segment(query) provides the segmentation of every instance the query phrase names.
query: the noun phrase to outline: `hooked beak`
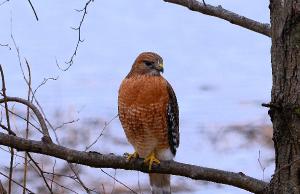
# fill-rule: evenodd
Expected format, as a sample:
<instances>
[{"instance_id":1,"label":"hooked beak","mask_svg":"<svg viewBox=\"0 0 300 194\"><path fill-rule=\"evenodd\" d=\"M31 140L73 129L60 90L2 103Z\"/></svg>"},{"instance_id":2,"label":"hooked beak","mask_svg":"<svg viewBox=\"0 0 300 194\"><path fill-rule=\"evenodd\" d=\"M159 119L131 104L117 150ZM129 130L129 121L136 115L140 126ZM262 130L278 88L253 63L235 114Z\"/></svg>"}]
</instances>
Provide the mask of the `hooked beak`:
<instances>
[{"instance_id":1,"label":"hooked beak","mask_svg":"<svg viewBox=\"0 0 300 194\"><path fill-rule=\"evenodd\" d=\"M159 71L163 73L164 71L163 65L164 64L160 63L157 68Z\"/></svg>"}]
</instances>

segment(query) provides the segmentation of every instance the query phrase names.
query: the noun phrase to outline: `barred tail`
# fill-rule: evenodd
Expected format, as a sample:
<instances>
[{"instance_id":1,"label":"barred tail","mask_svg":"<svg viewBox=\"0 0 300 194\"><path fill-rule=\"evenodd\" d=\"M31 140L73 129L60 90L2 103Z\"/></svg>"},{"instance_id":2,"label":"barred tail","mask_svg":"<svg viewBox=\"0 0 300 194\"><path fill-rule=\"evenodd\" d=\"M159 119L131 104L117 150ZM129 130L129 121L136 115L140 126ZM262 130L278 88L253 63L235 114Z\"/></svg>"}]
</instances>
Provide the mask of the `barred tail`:
<instances>
[{"instance_id":1,"label":"barred tail","mask_svg":"<svg viewBox=\"0 0 300 194\"><path fill-rule=\"evenodd\" d=\"M170 177L170 175L168 174L164 174L150 173L149 175L151 188L152 192L152 194L171 194Z\"/></svg>"}]
</instances>

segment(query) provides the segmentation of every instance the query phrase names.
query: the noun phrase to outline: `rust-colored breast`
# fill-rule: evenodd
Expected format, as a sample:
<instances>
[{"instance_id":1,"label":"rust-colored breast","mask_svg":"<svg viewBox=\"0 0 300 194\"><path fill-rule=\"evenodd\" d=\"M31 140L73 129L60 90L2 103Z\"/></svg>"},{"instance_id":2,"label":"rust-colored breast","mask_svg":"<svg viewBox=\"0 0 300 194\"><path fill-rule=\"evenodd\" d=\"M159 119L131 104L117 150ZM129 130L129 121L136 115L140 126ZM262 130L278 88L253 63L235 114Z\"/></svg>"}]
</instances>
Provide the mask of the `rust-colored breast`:
<instances>
[{"instance_id":1,"label":"rust-colored breast","mask_svg":"<svg viewBox=\"0 0 300 194\"><path fill-rule=\"evenodd\" d=\"M166 120L167 110L167 106L169 99L169 97L166 80L160 76L155 76L139 75L124 79L120 87L119 92L118 105L120 121L125 131L125 133L129 141L134 147L141 157L145 157L153 151L156 152L169 147L168 139L167 118Z\"/></svg>"}]
</instances>

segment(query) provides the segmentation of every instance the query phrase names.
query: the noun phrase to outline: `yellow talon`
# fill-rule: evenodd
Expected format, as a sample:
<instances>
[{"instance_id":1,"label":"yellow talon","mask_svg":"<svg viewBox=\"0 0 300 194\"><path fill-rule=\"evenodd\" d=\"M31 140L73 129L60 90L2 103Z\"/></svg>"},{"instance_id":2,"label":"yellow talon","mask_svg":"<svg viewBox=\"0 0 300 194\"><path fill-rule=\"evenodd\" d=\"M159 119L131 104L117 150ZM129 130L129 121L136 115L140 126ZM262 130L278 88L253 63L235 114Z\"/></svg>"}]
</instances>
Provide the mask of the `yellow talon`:
<instances>
[{"instance_id":1,"label":"yellow talon","mask_svg":"<svg viewBox=\"0 0 300 194\"><path fill-rule=\"evenodd\" d=\"M155 163L159 164L160 162L155 156L154 152L150 152L152 153L144 159L144 163L149 163L149 170L150 172L152 168L152 164Z\"/></svg>"},{"instance_id":2,"label":"yellow talon","mask_svg":"<svg viewBox=\"0 0 300 194\"><path fill-rule=\"evenodd\" d=\"M127 159L129 162L132 158L135 159L139 157L139 156L137 152L136 151L132 154L128 154Z\"/></svg>"}]
</instances>

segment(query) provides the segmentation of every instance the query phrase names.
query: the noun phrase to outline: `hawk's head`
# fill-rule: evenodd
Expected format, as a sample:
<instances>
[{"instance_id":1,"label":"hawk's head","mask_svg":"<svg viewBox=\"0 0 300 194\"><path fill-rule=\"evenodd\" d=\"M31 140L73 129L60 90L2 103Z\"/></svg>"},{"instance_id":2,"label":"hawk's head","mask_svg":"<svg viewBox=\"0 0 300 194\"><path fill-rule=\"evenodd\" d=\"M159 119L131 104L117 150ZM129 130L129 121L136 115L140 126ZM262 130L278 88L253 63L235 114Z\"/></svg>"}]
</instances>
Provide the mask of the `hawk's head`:
<instances>
[{"instance_id":1,"label":"hawk's head","mask_svg":"<svg viewBox=\"0 0 300 194\"><path fill-rule=\"evenodd\" d=\"M163 61L162 57L155 53L151 52L143 52L137 57L128 76L137 75L148 75L159 76L161 71L163 74Z\"/></svg>"}]
</instances>

